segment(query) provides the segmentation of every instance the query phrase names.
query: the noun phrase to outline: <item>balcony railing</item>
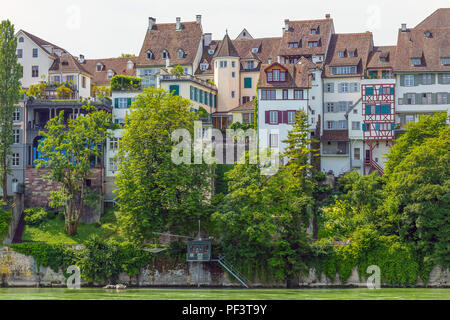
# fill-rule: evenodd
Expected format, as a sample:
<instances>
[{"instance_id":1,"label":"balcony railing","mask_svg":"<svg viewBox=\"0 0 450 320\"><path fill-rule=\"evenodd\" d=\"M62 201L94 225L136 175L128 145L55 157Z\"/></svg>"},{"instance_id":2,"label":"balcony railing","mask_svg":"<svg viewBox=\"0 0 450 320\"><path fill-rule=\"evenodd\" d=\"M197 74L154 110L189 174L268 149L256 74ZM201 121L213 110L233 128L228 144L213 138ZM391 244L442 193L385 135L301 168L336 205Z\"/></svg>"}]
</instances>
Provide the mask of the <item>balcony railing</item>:
<instances>
[{"instance_id":1,"label":"balcony railing","mask_svg":"<svg viewBox=\"0 0 450 320\"><path fill-rule=\"evenodd\" d=\"M217 87L213 84L207 81L203 80L191 75L184 75L180 76L174 75L163 75L160 77L160 81L192 81L215 90L217 90Z\"/></svg>"}]
</instances>

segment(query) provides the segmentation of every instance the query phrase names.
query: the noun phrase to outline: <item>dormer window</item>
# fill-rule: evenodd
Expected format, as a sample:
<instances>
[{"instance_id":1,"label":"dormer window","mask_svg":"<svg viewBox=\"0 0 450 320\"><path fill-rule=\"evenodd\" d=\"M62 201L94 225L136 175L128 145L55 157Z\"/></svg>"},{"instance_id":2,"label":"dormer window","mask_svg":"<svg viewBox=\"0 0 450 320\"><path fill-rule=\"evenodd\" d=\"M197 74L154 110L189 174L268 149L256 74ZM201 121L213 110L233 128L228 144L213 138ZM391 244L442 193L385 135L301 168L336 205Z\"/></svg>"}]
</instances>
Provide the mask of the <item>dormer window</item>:
<instances>
[{"instance_id":1,"label":"dormer window","mask_svg":"<svg viewBox=\"0 0 450 320\"><path fill-rule=\"evenodd\" d=\"M103 67L104 66L100 63L98 63L96 67L96 71L98 72L102 71Z\"/></svg>"},{"instance_id":2,"label":"dormer window","mask_svg":"<svg viewBox=\"0 0 450 320\"><path fill-rule=\"evenodd\" d=\"M146 58L150 60L151 59L153 59L153 54L151 50L148 50L146 53Z\"/></svg>"},{"instance_id":3,"label":"dormer window","mask_svg":"<svg viewBox=\"0 0 450 320\"><path fill-rule=\"evenodd\" d=\"M127 62L127 69L129 70L133 69L134 65L134 64L131 60Z\"/></svg>"},{"instance_id":4,"label":"dormer window","mask_svg":"<svg viewBox=\"0 0 450 320\"><path fill-rule=\"evenodd\" d=\"M206 71L208 68L208 64L204 63L200 65L200 69L203 71Z\"/></svg>"},{"instance_id":5,"label":"dormer window","mask_svg":"<svg viewBox=\"0 0 450 320\"><path fill-rule=\"evenodd\" d=\"M345 57L345 52L343 51L339 51L338 53L338 57L342 57L340 58Z\"/></svg>"},{"instance_id":6,"label":"dormer window","mask_svg":"<svg viewBox=\"0 0 450 320\"><path fill-rule=\"evenodd\" d=\"M249 61L247 62L246 63L246 69L254 69L254 61Z\"/></svg>"},{"instance_id":7,"label":"dormer window","mask_svg":"<svg viewBox=\"0 0 450 320\"><path fill-rule=\"evenodd\" d=\"M209 49L208 51L209 55L213 55L214 53L214 49Z\"/></svg>"},{"instance_id":8,"label":"dormer window","mask_svg":"<svg viewBox=\"0 0 450 320\"><path fill-rule=\"evenodd\" d=\"M108 70L107 77L109 79L111 79L113 77L114 73L112 70Z\"/></svg>"},{"instance_id":9,"label":"dormer window","mask_svg":"<svg viewBox=\"0 0 450 320\"><path fill-rule=\"evenodd\" d=\"M441 60L441 64L447 66L445 65L450 65L450 57L442 57Z\"/></svg>"},{"instance_id":10,"label":"dormer window","mask_svg":"<svg viewBox=\"0 0 450 320\"><path fill-rule=\"evenodd\" d=\"M162 59L168 59L169 58L169 54L168 54L167 50L163 50L162 55Z\"/></svg>"},{"instance_id":11,"label":"dormer window","mask_svg":"<svg viewBox=\"0 0 450 320\"><path fill-rule=\"evenodd\" d=\"M421 58L411 58L411 64L414 66L420 66L422 63Z\"/></svg>"},{"instance_id":12,"label":"dormer window","mask_svg":"<svg viewBox=\"0 0 450 320\"><path fill-rule=\"evenodd\" d=\"M356 57L357 55L356 50L349 50L348 52L348 56L351 57Z\"/></svg>"},{"instance_id":13,"label":"dormer window","mask_svg":"<svg viewBox=\"0 0 450 320\"><path fill-rule=\"evenodd\" d=\"M24 42L24 38L22 37L19 38L19 43L23 43Z\"/></svg>"},{"instance_id":14,"label":"dormer window","mask_svg":"<svg viewBox=\"0 0 450 320\"><path fill-rule=\"evenodd\" d=\"M62 65L64 66L68 66L69 65L68 61L62 61Z\"/></svg>"},{"instance_id":15,"label":"dormer window","mask_svg":"<svg viewBox=\"0 0 450 320\"><path fill-rule=\"evenodd\" d=\"M426 31L425 34L426 38L432 38L432 33L430 31Z\"/></svg>"},{"instance_id":16,"label":"dormer window","mask_svg":"<svg viewBox=\"0 0 450 320\"><path fill-rule=\"evenodd\" d=\"M299 47L299 43L297 42L289 42L289 48L298 48Z\"/></svg>"},{"instance_id":17,"label":"dormer window","mask_svg":"<svg viewBox=\"0 0 450 320\"><path fill-rule=\"evenodd\" d=\"M309 47L317 47L319 46L319 42L317 41L309 41L308 44Z\"/></svg>"},{"instance_id":18,"label":"dormer window","mask_svg":"<svg viewBox=\"0 0 450 320\"><path fill-rule=\"evenodd\" d=\"M268 78L268 82L282 82L286 81L286 72L276 69L273 70L267 73Z\"/></svg>"},{"instance_id":19,"label":"dormer window","mask_svg":"<svg viewBox=\"0 0 450 320\"><path fill-rule=\"evenodd\" d=\"M257 48L252 48L252 53L258 53L259 51L259 49Z\"/></svg>"},{"instance_id":20,"label":"dormer window","mask_svg":"<svg viewBox=\"0 0 450 320\"><path fill-rule=\"evenodd\" d=\"M184 58L185 53L184 52L182 49L179 49L178 52L178 58Z\"/></svg>"}]
</instances>

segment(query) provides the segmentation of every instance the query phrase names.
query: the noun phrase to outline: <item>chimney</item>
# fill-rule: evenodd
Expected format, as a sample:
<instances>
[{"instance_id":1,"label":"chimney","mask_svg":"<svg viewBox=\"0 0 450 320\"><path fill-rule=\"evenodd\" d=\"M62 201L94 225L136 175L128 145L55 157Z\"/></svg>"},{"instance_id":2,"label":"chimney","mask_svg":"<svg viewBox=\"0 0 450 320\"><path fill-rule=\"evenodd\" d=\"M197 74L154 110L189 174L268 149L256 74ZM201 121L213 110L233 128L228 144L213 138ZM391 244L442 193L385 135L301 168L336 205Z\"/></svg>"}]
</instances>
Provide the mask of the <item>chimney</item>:
<instances>
[{"instance_id":1,"label":"chimney","mask_svg":"<svg viewBox=\"0 0 450 320\"><path fill-rule=\"evenodd\" d=\"M200 25L201 21L202 16L200 15L196 15L196 19L197 23L199 23Z\"/></svg>"},{"instance_id":2,"label":"chimney","mask_svg":"<svg viewBox=\"0 0 450 320\"><path fill-rule=\"evenodd\" d=\"M182 18L178 17L176 19L176 30L181 30L181 19Z\"/></svg>"},{"instance_id":3,"label":"chimney","mask_svg":"<svg viewBox=\"0 0 450 320\"><path fill-rule=\"evenodd\" d=\"M407 27L406 23L402 23L401 26L401 30L402 32L406 32L407 31Z\"/></svg>"},{"instance_id":4,"label":"chimney","mask_svg":"<svg viewBox=\"0 0 450 320\"><path fill-rule=\"evenodd\" d=\"M156 19L152 17L149 17L149 24L148 29L150 32L153 28L153 27L156 23Z\"/></svg>"},{"instance_id":5,"label":"chimney","mask_svg":"<svg viewBox=\"0 0 450 320\"><path fill-rule=\"evenodd\" d=\"M207 47L209 46L212 41L212 33L206 33L203 35L204 39L204 46Z\"/></svg>"},{"instance_id":6,"label":"chimney","mask_svg":"<svg viewBox=\"0 0 450 320\"><path fill-rule=\"evenodd\" d=\"M84 64L85 63L85 59L84 55L80 54L79 58L79 62L82 64Z\"/></svg>"},{"instance_id":7,"label":"chimney","mask_svg":"<svg viewBox=\"0 0 450 320\"><path fill-rule=\"evenodd\" d=\"M289 19L285 19L284 23L285 21L285 30L286 32L289 31L290 27L289 29Z\"/></svg>"},{"instance_id":8,"label":"chimney","mask_svg":"<svg viewBox=\"0 0 450 320\"><path fill-rule=\"evenodd\" d=\"M325 16L326 19L330 19L331 17L331 16L328 12Z\"/></svg>"}]
</instances>

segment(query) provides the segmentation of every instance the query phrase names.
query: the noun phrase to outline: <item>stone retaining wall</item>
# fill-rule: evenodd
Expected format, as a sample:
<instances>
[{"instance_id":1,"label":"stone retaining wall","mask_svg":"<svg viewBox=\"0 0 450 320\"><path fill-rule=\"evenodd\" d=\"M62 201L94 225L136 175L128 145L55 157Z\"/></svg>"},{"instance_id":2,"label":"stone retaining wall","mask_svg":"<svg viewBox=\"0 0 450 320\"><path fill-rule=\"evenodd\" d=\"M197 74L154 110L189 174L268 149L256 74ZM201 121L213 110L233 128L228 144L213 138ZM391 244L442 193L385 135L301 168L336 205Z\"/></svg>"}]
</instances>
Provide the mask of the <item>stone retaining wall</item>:
<instances>
[{"instance_id":1,"label":"stone retaining wall","mask_svg":"<svg viewBox=\"0 0 450 320\"><path fill-rule=\"evenodd\" d=\"M239 283L230 277L217 263L200 264L200 274L196 263L186 263L170 268L148 266L142 269L140 274L136 277L130 277L123 273L119 279L119 283L135 287L182 287L197 286L199 282L202 287L241 287ZM0 286L19 287L58 287L65 286L66 280L61 269L57 273L50 268L41 266L39 273L33 258L15 252L8 248L0 248ZM333 282L323 274L318 276L313 268L308 275L300 278L299 287L314 288L353 287L366 287L365 279L360 280L356 267L352 275L346 284L341 284L338 274ZM427 287L433 288L450 287L449 270L444 270L439 267L435 267L430 274L430 279ZM286 287L284 282L268 284L253 283L253 287ZM419 281L417 287L424 287L423 283ZM82 281L82 286L87 284ZM106 284L97 284L101 286Z\"/></svg>"}]
</instances>

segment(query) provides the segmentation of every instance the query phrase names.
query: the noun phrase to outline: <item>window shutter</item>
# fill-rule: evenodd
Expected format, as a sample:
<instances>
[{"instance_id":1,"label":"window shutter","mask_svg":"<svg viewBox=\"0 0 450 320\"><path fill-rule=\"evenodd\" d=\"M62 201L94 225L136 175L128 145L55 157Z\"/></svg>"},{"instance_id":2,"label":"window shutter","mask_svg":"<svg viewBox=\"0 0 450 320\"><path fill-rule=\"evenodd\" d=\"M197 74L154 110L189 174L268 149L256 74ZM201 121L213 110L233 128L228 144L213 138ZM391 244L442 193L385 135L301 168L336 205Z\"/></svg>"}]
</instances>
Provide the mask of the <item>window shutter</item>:
<instances>
[{"instance_id":1,"label":"window shutter","mask_svg":"<svg viewBox=\"0 0 450 320\"><path fill-rule=\"evenodd\" d=\"M406 76L402 75L400 77L400 86L405 86L405 77Z\"/></svg>"},{"instance_id":2,"label":"window shutter","mask_svg":"<svg viewBox=\"0 0 450 320\"><path fill-rule=\"evenodd\" d=\"M338 92L341 93L342 93L342 83L339 83L338 86Z\"/></svg>"},{"instance_id":3,"label":"window shutter","mask_svg":"<svg viewBox=\"0 0 450 320\"><path fill-rule=\"evenodd\" d=\"M283 115L283 111L278 111L278 124L283 123L284 123Z\"/></svg>"},{"instance_id":4,"label":"window shutter","mask_svg":"<svg viewBox=\"0 0 450 320\"><path fill-rule=\"evenodd\" d=\"M132 103L132 99L130 98L128 98L127 101L127 106L130 107Z\"/></svg>"},{"instance_id":5,"label":"window shutter","mask_svg":"<svg viewBox=\"0 0 450 320\"><path fill-rule=\"evenodd\" d=\"M395 130L395 123L391 123L391 130Z\"/></svg>"},{"instance_id":6,"label":"window shutter","mask_svg":"<svg viewBox=\"0 0 450 320\"><path fill-rule=\"evenodd\" d=\"M435 74L431 74L431 84L435 84L436 82L436 75Z\"/></svg>"},{"instance_id":7,"label":"window shutter","mask_svg":"<svg viewBox=\"0 0 450 320\"><path fill-rule=\"evenodd\" d=\"M438 74L438 84L443 84L443 74Z\"/></svg>"},{"instance_id":8,"label":"window shutter","mask_svg":"<svg viewBox=\"0 0 450 320\"><path fill-rule=\"evenodd\" d=\"M421 74L418 74L414 75L414 86L418 86L418 85L422 84L422 76Z\"/></svg>"},{"instance_id":9,"label":"window shutter","mask_svg":"<svg viewBox=\"0 0 450 320\"><path fill-rule=\"evenodd\" d=\"M268 124L270 123L270 111L266 111L265 114L265 123Z\"/></svg>"},{"instance_id":10,"label":"window shutter","mask_svg":"<svg viewBox=\"0 0 450 320\"><path fill-rule=\"evenodd\" d=\"M119 106L119 99L117 98L115 98L115 108L118 108Z\"/></svg>"},{"instance_id":11,"label":"window shutter","mask_svg":"<svg viewBox=\"0 0 450 320\"><path fill-rule=\"evenodd\" d=\"M334 83L331 83L330 86L330 92L333 93L334 93Z\"/></svg>"},{"instance_id":12,"label":"window shutter","mask_svg":"<svg viewBox=\"0 0 450 320\"><path fill-rule=\"evenodd\" d=\"M371 114L371 106L370 105L366 105L366 114L369 115Z\"/></svg>"},{"instance_id":13,"label":"window shutter","mask_svg":"<svg viewBox=\"0 0 450 320\"><path fill-rule=\"evenodd\" d=\"M437 93L432 93L432 104L437 104Z\"/></svg>"},{"instance_id":14,"label":"window shutter","mask_svg":"<svg viewBox=\"0 0 450 320\"><path fill-rule=\"evenodd\" d=\"M415 96L415 104L422 104L422 98L420 93L416 93Z\"/></svg>"}]
</instances>

